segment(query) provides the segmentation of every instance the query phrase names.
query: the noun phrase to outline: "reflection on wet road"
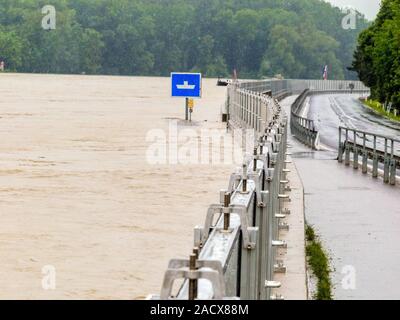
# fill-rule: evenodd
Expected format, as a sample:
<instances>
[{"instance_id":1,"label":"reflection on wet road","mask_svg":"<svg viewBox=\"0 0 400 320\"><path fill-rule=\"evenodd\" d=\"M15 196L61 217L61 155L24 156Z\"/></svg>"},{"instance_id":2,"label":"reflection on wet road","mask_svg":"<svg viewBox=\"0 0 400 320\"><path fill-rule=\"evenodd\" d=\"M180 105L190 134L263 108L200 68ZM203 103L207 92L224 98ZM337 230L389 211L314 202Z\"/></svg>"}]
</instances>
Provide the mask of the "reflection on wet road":
<instances>
[{"instance_id":1,"label":"reflection on wet road","mask_svg":"<svg viewBox=\"0 0 400 320\"><path fill-rule=\"evenodd\" d=\"M329 147L330 151L312 151L290 136L291 153L304 185L307 222L314 226L331 258L332 274L335 299L400 299L400 247L400 205L399 196L400 188L384 185L381 179L376 179L363 175L360 170L354 170L337 162L338 126L342 125L379 133L395 137L399 137L400 127L365 110L354 95L324 95L312 97L309 115L315 120L321 135L321 142ZM295 97L290 97L281 102L287 113Z\"/></svg>"},{"instance_id":2,"label":"reflection on wet road","mask_svg":"<svg viewBox=\"0 0 400 320\"><path fill-rule=\"evenodd\" d=\"M311 97L310 106L308 117L314 120L317 129L320 133L320 140L322 144L336 150L338 146L338 127L341 126L383 135L399 139L400 137L400 124L381 117L363 105L359 100L359 95L337 94L333 95L317 95Z\"/></svg>"}]
</instances>

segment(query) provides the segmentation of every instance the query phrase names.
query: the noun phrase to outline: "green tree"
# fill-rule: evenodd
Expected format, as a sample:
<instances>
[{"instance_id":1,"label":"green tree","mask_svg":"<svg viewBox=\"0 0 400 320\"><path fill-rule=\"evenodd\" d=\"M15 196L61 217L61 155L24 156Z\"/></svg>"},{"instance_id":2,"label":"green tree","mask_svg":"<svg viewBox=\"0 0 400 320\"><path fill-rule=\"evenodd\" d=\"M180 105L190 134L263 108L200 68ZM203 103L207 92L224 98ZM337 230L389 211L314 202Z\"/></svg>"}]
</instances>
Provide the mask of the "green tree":
<instances>
[{"instance_id":1,"label":"green tree","mask_svg":"<svg viewBox=\"0 0 400 320\"><path fill-rule=\"evenodd\" d=\"M21 60L22 55L23 41L15 32L11 31L5 31L0 29L0 60L4 61L6 65L7 69L14 71L20 67L22 63L22 58Z\"/></svg>"},{"instance_id":2,"label":"green tree","mask_svg":"<svg viewBox=\"0 0 400 320\"><path fill-rule=\"evenodd\" d=\"M85 29L81 35L80 56L80 71L90 74L94 74L98 73L101 69L102 56L103 52L104 44L102 40L102 35L94 29Z\"/></svg>"},{"instance_id":3,"label":"green tree","mask_svg":"<svg viewBox=\"0 0 400 320\"><path fill-rule=\"evenodd\" d=\"M329 64L333 79L356 78L355 73L347 69L351 64L357 36L369 24L364 18L358 19L357 30L343 30L341 26L342 12L321 0L164 0L160 1L134 0L51 0L57 11L57 29L45 32L41 26L42 15L41 8L49 2L45 0L0 0L0 24L1 56L8 60L7 64L12 70L24 72L83 73L94 74L151 75L167 76L172 71L198 70L207 76L228 75L236 68L241 77L269 77L280 72L284 77L321 78L323 65ZM375 25L383 26L388 17L395 17L392 7L385 5ZM357 50L367 59L361 49Z\"/></svg>"},{"instance_id":4,"label":"green tree","mask_svg":"<svg viewBox=\"0 0 400 320\"><path fill-rule=\"evenodd\" d=\"M400 109L400 0L383 0L381 9L375 22L366 30L360 34L358 41L358 45L354 55L353 70L357 71L360 78L365 84L371 88L373 98L385 103L392 103L396 108Z\"/></svg>"}]
</instances>

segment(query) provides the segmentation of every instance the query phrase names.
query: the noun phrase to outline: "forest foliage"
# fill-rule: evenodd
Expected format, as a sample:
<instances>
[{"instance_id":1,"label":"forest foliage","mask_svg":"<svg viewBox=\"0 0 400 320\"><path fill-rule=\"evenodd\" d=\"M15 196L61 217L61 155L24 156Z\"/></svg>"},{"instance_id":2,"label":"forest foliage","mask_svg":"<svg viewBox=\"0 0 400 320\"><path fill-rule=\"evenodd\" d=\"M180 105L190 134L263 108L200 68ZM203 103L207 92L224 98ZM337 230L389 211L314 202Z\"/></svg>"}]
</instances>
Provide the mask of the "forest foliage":
<instances>
[{"instance_id":1,"label":"forest foliage","mask_svg":"<svg viewBox=\"0 0 400 320\"><path fill-rule=\"evenodd\" d=\"M330 70L330 79L356 78L356 74L347 69L351 64L358 34L369 25L365 18L357 19L357 29L344 30L341 25L344 14L339 9L319 0L0 0L0 56L5 62L8 70L23 72L52 73L76 73L122 75L147 75L166 76L172 71L196 71L208 76L227 76L236 68L241 77L265 77L280 74L287 78L321 78L323 66L328 65ZM41 25L42 15L41 8L50 3L57 9L57 25L55 30L45 31Z\"/></svg>"},{"instance_id":2,"label":"forest foliage","mask_svg":"<svg viewBox=\"0 0 400 320\"><path fill-rule=\"evenodd\" d=\"M386 104L392 103L392 106L400 110L400 0L382 0L381 9L374 23L367 29L360 34L357 49L354 58L353 69L358 72L360 78L367 86L371 88L372 98Z\"/></svg>"}]
</instances>

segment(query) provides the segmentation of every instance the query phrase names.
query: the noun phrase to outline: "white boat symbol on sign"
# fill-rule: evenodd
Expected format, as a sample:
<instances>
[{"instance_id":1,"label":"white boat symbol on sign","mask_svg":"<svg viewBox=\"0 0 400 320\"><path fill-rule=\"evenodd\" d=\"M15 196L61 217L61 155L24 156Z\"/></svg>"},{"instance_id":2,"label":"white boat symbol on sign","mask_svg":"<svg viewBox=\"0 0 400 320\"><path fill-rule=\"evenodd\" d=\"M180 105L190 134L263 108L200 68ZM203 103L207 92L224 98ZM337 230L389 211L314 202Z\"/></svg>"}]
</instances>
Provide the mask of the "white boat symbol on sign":
<instances>
[{"instance_id":1,"label":"white boat symbol on sign","mask_svg":"<svg viewBox=\"0 0 400 320\"><path fill-rule=\"evenodd\" d=\"M184 81L184 83L179 85L180 84L176 85L178 89L183 90L191 90L195 89L196 85L189 85L189 82L188 81Z\"/></svg>"}]
</instances>

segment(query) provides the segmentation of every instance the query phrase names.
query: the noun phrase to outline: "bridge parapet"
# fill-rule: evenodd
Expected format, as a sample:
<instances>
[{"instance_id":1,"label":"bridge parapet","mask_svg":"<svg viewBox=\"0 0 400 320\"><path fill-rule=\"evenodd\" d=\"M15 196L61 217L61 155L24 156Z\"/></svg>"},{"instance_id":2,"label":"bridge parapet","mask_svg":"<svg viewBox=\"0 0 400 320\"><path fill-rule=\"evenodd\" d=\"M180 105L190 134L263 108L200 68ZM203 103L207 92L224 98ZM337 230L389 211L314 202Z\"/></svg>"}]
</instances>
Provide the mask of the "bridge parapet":
<instances>
[{"instance_id":1,"label":"bridge parapet","mask_svg":"<svg viewBox=\"0 0 400 320\"><path fill-rule=\"evenodd\" d=\"M369 91L369 88L364 85L361 81L341 80L315 80L293 79L264 79L266 80L243 81L239 81L239 87L245 89L257 92L262 92L271 91L274 95L284 90L293 94L299 94L308 88L312 92L320 91L321 92L342 92L346 91L351 92Z\"/></svg>"},{"instance_id":2,"label":"bridge parapet","mask_svg":"<svg viewBox=\"0 0 400 320\"><path fill-rule=\"evenodd\" d=\"M361 166L363 174L368 174L368 168L370 167L373 177L377 178L379 174L379 166L381 166L383 170L383 181L388 184L395 185L396 183L397 169L400 169L400 140L390 137L381 135L374 133L358 130L343 127L339 127L339 151L338 160L341 164L344 160L345 165L350 166L352 160L354 169L358 169ZM351 152L353 155L353 159L351 159ZM361 155L361 164L359 159Z\"/></svg>"},{"instance_id":3,"label":"bridge parapet","mask_svg":"<svg viewBox=\"0 0 400 320\"><path fill-rule=\"evenodd\" d=\"M281 297L273 294L273 290L282 284L274 281L274 273L285 272L284 263L277 258L279 248L286 248L286 242L279 240L280 229L288 227L281 221L290 213L286 208L285 203L290 201L287 175L290 171L287 167L287 119L283 113L278 101L259 91L254 91L236 83L228 88L228 104L230 108L230 124L255 131L256 141L253 155L245 159L241 172L232 174L227 190L222 190L220 194L220 203L211 205L208 210L204 226L194 228L194 249L188 260L171 260L165 276L160 296L152 299L199 299L203 300L214 299L277 299ZM184 281L176 293L172 292L176 281Z\"/></svg>"},{"instance_id":4,"label":"bridge parapet","mask_svg":"<svg viewBox=\"0 0 400 320\"><path fill-rule=\"evenodd\" d=\"M291 107L291 118L290 122L291 130L292 134L299 140L308 146L314 149L317 149L318 132L315 128L314 121L305 117L300 116L300 113L306 99L310 94L310 90L306 89L295 101Z\"/></svg>"},{"instance_id":5,"label":"bridge parapet","mask_svg":"<svg viewBox=\"0 0 400 320\"><path fill-rule=\"evenodd\" d=\"M254 122L258 122L257 131L264 125L268 124L271 119L269 115L273 113L273 107L274 99L280 100L289 95L300 94L292 106L291 111L290 124L292 133L302 142L313 149L317 148L319 136L313 121L301 115L302 108L308 96L316 94L335 93L358 93L369 94L370 90L361 81L327 80L310 80L288 79L283 80L275 79L268 79L257 81L239 81L231 85L228 92L227 109L228 116L226 118L231 119L231 124L238 124L242 127L252 126Z\"/></svg>"},{"instance_id":6,"label":"bridge parapet","mask_svg":"<svg viewBox=\"0 0 400 320\"><path fill-rule=\"evenodd\" d=\"M257 135L264 133L266 128L281 112L280 106L277 101L267 94L264 94L260 92L242 88L238 86L230 86L228 89L228 122L230 127L246 129L253 129Z\"/></svg>"},{"instance_id":7,"label":"bridge parapet","mask_svg":"<svg viewBox=\"0 0 400 320\"><path fill-rule=\"evenodd\" d=\"M280 287L281 283L274 281L276 273L287 272L284 263L278 256L279 250L288 246L280 237L281 230L287 230L288 226L283 221L290 212L285 204L290 200L290 190L287 174L291 171L286 168L289 164L287 150L288 120L278 101L289 95L304 92L292 108L292 119L299 119L297 130L315 130L311 120L298 118L297 113L307 95L315 91L346 90L347 82L326 82L303 80L263 80L257 81L235 82L228 87L226 107L227 113L226 118L230 127L254 130L255 136L254 154L244 161L241 173L232 173L227 191L223 189L220 194L220 203L211 205L208 210L204 226L194 228L194 249L188 260L172 259L165 274L160 296L153 296L153 299L199 299L203 300L214 299L283 299L275 293L275 289ZM177 280L182 282L177 291L173 292L174 284ZM309 140L315 140L313 135Z\"/></svg>"},{"instance_id":8,"label":"bridge parapet","mask_svg":"<svg viewBox=\"0 0 400 320\"><path fill-rule=\"evenodd\" d=\"M291 108L291 116L290 121L291 131L295 136L295 137L306 145L313 149L317 149L319 142L319 134L313 120L301 115L306 100L310 95L331 94L335 93L342 94L351 94L355 93L368 94L370 93L370 89L366 87L363 83L359 81L311 80L292 80L295 82L303 82L304 86L307 87L294 102Z\"/></svg>"}]
</instances>

